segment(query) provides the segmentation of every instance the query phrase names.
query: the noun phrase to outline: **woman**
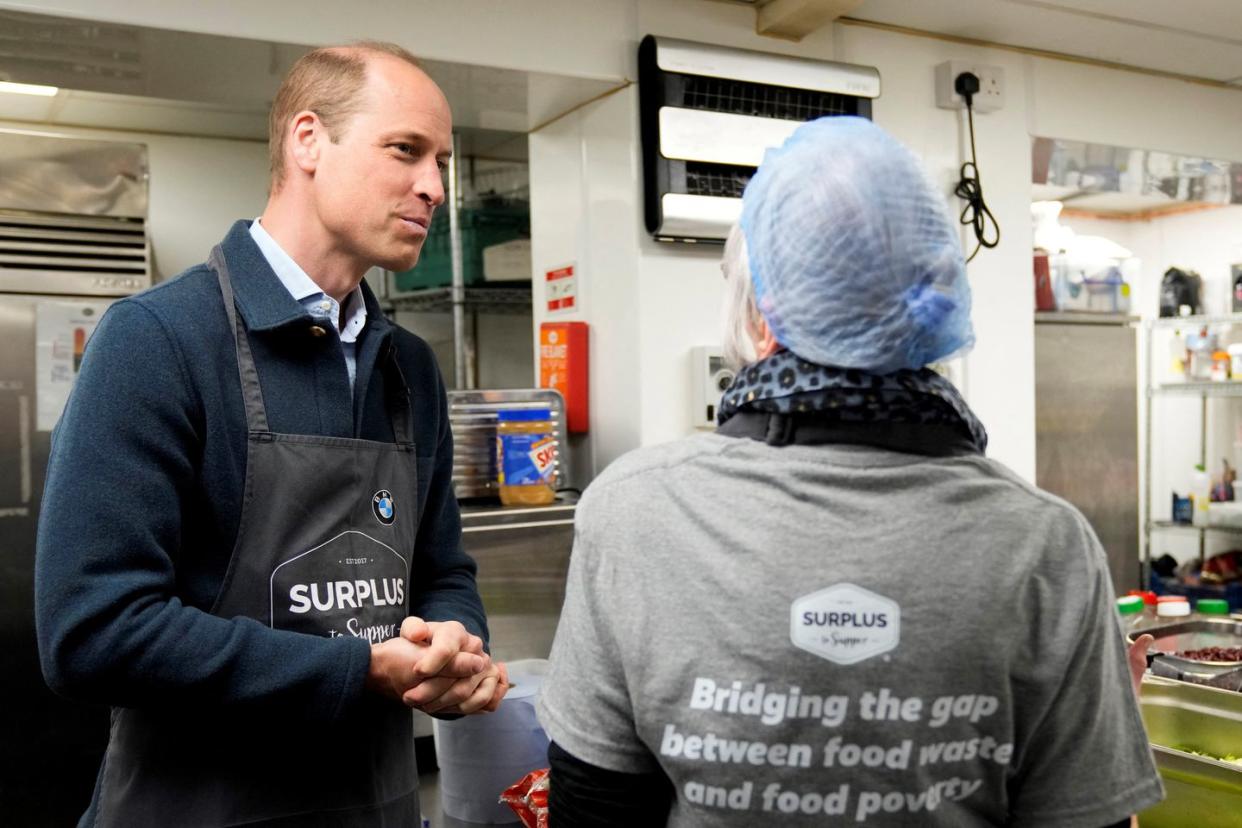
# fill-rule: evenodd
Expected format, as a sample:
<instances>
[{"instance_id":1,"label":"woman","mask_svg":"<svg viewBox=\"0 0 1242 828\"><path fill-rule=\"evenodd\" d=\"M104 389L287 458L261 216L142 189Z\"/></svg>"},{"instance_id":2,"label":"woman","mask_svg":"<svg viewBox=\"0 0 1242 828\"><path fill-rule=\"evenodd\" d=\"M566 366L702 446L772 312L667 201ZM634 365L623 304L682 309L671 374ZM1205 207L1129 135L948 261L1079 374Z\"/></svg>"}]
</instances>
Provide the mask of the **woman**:
<instances>
[{"instance_id":1,"label":"woman","mask_svg":"<svg viewBox=\"0 0 1242 828\"><path fill-rule=\"evenodd\" d=\"M767 157L745 191L741 223L726 244L726 352L744 367L721 401L718 432L632 452L602 473L580 503L567 597L540 702L541 720L552 739L551 821L557 825L757 825L784 824L1112 826L1160 800L1161 790L1134 699L1103 551L1081 514L985 457L986 431L951 384L927 367L971 348L970 294L958 240L942 201L911 153L866 119L830 118L806 124Z\"/></svg>"}]
</instances>

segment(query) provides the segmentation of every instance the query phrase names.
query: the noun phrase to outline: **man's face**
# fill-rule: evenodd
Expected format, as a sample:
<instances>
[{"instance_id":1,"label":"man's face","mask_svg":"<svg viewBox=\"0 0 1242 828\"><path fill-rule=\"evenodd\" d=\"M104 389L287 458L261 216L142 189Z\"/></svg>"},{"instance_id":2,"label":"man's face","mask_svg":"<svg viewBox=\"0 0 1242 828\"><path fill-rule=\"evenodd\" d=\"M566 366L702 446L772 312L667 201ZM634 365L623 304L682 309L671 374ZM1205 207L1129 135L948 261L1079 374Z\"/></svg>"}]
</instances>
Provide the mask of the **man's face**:
<instances>
[{"instance_id":1,"label":"man's face","mask_svg":"<svg viewBox=\"0 0 1242 828\"><path fill-rule=\"evenodd\" d=\"M439 88L420 70L392 57L380 56L370 58L363 102L356 113L338 128L338 142L320 141L313 186L316 210L337 251L355 260L359 266L377 266L394 271L408 270L416 264L435 208L444 202L445 196L441 172L452 152L451 112Z\"/></svg>"}]
</instances>

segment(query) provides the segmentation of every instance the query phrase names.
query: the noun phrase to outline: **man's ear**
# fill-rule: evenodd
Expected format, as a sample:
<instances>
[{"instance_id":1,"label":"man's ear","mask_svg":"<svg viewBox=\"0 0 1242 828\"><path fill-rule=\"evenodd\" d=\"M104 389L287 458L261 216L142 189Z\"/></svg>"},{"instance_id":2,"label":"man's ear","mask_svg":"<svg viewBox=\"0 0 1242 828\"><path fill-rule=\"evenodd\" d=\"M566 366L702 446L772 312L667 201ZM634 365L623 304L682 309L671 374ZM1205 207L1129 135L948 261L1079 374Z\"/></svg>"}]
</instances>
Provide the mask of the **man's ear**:
<instances>
[{"instance_id":1,"label":"man's ear","mask_svg":"<svg viewBox=\"0 0 1242 828\"><path fill-rule=\"evenodd\" d=\"M308 110L300 111L291 121L289 130L286 136L285 153L287 165L309 175L313 175L318 165L322 141L327 140L326 129L316 113Z\"/></svg>"}]
</instances>

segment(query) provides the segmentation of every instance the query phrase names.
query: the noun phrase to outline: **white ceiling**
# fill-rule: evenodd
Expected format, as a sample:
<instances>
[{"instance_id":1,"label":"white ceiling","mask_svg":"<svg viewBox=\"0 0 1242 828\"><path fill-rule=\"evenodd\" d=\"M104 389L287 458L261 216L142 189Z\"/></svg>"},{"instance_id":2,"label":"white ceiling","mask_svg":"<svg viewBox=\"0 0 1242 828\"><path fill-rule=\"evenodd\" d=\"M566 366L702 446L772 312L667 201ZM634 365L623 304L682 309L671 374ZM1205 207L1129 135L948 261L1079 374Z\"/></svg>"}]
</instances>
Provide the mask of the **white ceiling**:
<instances>
[{"instance_id":1,"label":"white ceiling","mask_svg":"<svg viewBox=\"0 0 1242 828\"><path fill-rule=\"evenodd\" d=\"M1242 85L1242 0L866 0L849 15L853 18L1008 45L1059 53Z\"/></svg>"}]
</instances>

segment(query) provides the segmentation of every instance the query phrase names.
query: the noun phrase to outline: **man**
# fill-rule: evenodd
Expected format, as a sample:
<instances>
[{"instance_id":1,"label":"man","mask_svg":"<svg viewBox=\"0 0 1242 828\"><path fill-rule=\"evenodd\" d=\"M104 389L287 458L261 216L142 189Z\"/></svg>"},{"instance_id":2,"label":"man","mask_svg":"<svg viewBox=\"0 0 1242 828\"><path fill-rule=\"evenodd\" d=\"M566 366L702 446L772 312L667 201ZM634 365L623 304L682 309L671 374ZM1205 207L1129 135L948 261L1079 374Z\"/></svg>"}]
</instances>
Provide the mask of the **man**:
<instances>
[{"instance_id":1,"label":"man","mask_svg":"<svg viewBox=\"0 0 1242 828\"><path fill-rule=\"evenodd\" d=\"M953 386L926 366L971 348L970 291L956 229L915 156L869 120L842 117L805 123L765 159L743 194L741 223L725 245L726 313L724 352L739 374L721 400L718 432L633 452L596 478L579 505L565 604L539 701L540 719L551 737L549 819L556 826L908 825L977 828L994 825L1087 828L1129 825L1130 815L1160 801L1161 789L1129 679L1145 665L1141 650L1128 665L1103 550L1081 514L984 456L987 433Z\"/></svg>"},{"instance_id":2,"label":"man","mask_svg":"<svg viewBox=\"0 0 1242 828\"><path fill-rule=\"evenodd\" d=\"M445 200L440 173L451 150L451 112L442 94L408 53L392 45L372 43L310 52L293 67L276 97L271 116L271 196L259 221L236 223L205 265L111 307L92 338L76 387L55 435L40 529L36 573L36 616L44 675L58 693L113 706L110 744L83 825L419 825L410 707L445 716L496 709L506 687L505 673L483 650L486 626L471 559L461 550L459 512L451 487L452 443L443 384L427 344L386 320L362 279L368 268L409 269L416 262L434 211Z\"/></svg>"}]
</instances>

